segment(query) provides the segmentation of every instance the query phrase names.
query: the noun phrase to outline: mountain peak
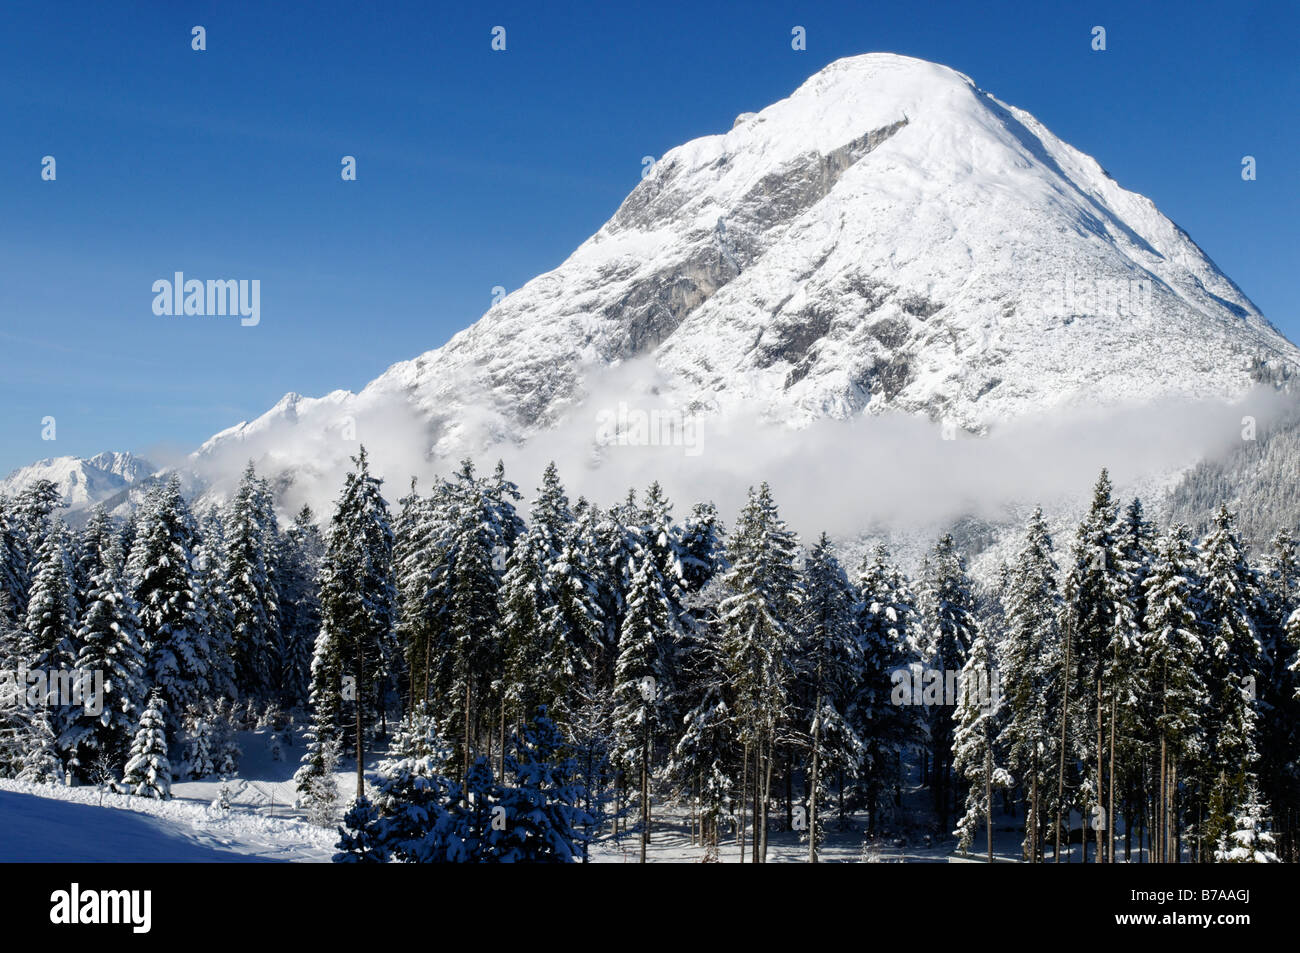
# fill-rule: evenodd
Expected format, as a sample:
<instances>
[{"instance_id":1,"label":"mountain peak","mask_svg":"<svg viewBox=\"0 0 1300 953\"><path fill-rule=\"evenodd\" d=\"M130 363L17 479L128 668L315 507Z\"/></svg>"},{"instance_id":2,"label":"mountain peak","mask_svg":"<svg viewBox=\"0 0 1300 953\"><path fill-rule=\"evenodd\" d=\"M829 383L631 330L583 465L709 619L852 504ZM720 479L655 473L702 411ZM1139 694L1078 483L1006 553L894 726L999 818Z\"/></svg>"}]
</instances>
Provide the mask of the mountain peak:
<instances>
[{"instance_id":1,"label":"mountain peak","mask_svg":"<svg viewBox=\"0 0 1300 953\"><path fill-rule=\"evenodd\" d=\"M153 464L128 452L102 452L90 458L70 456L47 458L12 472L0 482L0 496L13 496L40 480L48 480L55 484L70 507L75 510L83 509L111 498L153 472Z\"/></svg>"},{"instance_id":2,"label":"mountain peak","mask_svg":"<svg viewBox=\"0 0 1300 953\"><path fill-rule=\"evenodd\" d=\"M597 411L621 400L725 418L749 414L780 426L802 427L815 419L901 413L948 421L976 432L1023 415L1070 406L1120 405L1175 397L1237 399L1253 385L1260 362L1297 367L1300 352L1274 329L1235 284L1148 198L1123 189L1094 159L1058 139L1033 115L1004 103L947 66L895 54L873 53L835 60L784 99L738 119L731 129L666 151L610 218L561 265L511 293L444 346L394 366L355 395L341 390L318 400L289 395L264 416L209 439L198 455L266 456L282 466L320 475L345 462L357 443L390 442L399 479L422 464L529 438L569 421L590 435Z\"/></svg>"}]
</instances>

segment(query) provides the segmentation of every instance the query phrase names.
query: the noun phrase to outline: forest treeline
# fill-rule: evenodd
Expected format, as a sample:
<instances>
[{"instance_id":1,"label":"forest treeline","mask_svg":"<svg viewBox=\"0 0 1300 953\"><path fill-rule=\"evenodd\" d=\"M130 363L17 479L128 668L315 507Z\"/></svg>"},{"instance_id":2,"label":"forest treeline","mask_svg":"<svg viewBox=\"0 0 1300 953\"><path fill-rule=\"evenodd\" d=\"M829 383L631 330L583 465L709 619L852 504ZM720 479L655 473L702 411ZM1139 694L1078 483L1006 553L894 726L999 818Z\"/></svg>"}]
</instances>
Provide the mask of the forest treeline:
<instances>
[{"instance_id":1,"label":"forest treeline","mask_svg":"<svg viewBox=\"0 0 1300 953\"><path fill-rule=\"evenodd\" d=\"M728 532L712 503L697 503L679 518L657 482L608 508L568 496L553 464L528 504L500 465L483 475L469 461L422 493L415 484L391 508L361 449L323 530L307 507L281 528L269 487L250 464L230 501L195 515L176 478L155 485L135 514L117 520L98 508L78 532L63 523L58 489L43 481L0 503L0 661L20 697L0 706L0 775L35 781L108 783L137 795L167 797L173 776L231 775L238 769L237 729L265 725L289 746L291 721L309 726L296 781L307 816L333 826L349 801L337 860L584 860L594 839L616 835L638 840L642 857L665 809L685 817L707 860L735 850L743 861L764 862L771 831L798 831L813 862L829 830L886 838L910 821L904 803L924 792L934 833L991 858L994 811L1020 825L1025 862L1059 860L1073 839L1090 861L1295 861L1300 797L1300 562L1286 532L1252 562L1225 505L1197 540L1185 525L1154 528L1137 499L1121 504L1103 470L1072 541L1058 549L1037 510L992 584L977 588L951 535L938 539L913 579L879 545L849 568L827 533L805 544L785 525L768 484L755 486ZM54 702L52 677L36 692L14 673L101 672L103 710ZM345 800L335 773L346 757L358 768ZM364 778L365 756L385 754L377 774Z\"/></svg>"}]
</instances>

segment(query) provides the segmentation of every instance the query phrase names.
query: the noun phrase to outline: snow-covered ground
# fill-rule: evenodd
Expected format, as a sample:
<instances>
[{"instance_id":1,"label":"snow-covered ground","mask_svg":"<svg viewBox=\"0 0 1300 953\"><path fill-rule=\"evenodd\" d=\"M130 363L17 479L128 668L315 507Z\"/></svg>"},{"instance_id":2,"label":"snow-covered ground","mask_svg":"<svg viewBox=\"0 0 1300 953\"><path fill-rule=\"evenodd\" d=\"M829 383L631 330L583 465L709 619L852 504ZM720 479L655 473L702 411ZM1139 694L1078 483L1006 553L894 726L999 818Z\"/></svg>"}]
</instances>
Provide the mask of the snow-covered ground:
<instances>
[{"instance_id":1,"label":"snow-covered ground","mask_svg":"<svg viewBox=\"0 0 1300 953\"><path fill-rule=\"evenodd\" d=\"M292 806L296 795L292 779L302 748L283 748L281 761L274 760L265 731L239 733L239 741L244 753L238 774L229 781L229 812L213 808L221 783L217 778L173 783L171 800L160 801L105 792L94 786L73 787L0 780L0 861L99 862L130 861L269 861L330 862L338 832L312 825ZM347 775L340 774L340 790L347 791Z\"/></svg>"},{"instance_id":2,"label":"snow-covered ground","mask_svg":"<svg viewBox=\"0 0 1300 953\"><path fill-rule=\"evenodd\" d=\"M296 818L271 816L265 809L235 806L228 812L214 810L206 803L180 796L166 802L106 793L92 787L68 787L0 780L0 825L6 833L0 840L0 861L81 862L130 862L329 861L336 835Z\"/></svg>"},{"instance_id":3,"label":"snow-covered ground","mask_svg":"<svg viewBox=\"0 0 1300 953\"><path fill-rule=\"evenodd\" d=\"M214 807L222 782L216 778L173 782L171 800L161 801L106 792L95 786L74 787L0 780L0 862L330 862L338 837L337 830L312 825L294 805L296 794L292 777L303 749L301 733L293 732L294 746L283 747L277 760L269 743L271 734L264 729L238 733L242 755L239 773L228 782L229 812ZM850 818L844 829L831 822L818 860L831 863L910 863L985 862L983 832L967 858L956 855L952 838L934 838L927 809L928 791L910 784L898 825L905 833L874 840L863 836L861 818ZM705 860L706 848L693 842L689 812L684 807L656 802L647 860L652 863L699 863ZM591 863L637 863L639 856L638 834L625 834L616 839L606 832L590 848ZM1023 819L999 814L995 815L994 854L998 862L1019 861ZM768 863L801 863L807 860L807 843L796 833L775 830L769 833ZM718 862L741 863L741 850L733 832L726 832L720 844ZM345 801L354 793L355 773L343 765L336 778ZM367 758L367 782L373 781L382 754ZM1077 845L1062 860L1078 863L1082 858ZM746 831L745 862L749 862L753 831ZM772 815L774 824L784 816L779 808Z\"/></svg>"}]
</instances>

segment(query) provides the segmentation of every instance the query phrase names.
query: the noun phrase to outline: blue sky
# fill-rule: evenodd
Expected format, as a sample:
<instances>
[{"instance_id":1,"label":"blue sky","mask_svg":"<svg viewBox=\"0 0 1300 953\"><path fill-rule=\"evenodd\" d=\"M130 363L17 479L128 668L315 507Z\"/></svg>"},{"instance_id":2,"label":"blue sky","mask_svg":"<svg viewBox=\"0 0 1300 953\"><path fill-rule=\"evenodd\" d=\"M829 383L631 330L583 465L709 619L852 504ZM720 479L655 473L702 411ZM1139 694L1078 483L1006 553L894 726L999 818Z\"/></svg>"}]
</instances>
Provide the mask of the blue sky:
<instances>
[{"instance_id":1,"label":"blue sky","mask_svg":"<svg viewBox=\"0 0 1300 953\"><path fill-rule=\"evenodd\" d=\"M482 315L497 284L510 290L557 263L605 221L640 178L640 160L692 138L729 129L736 114L767 106L836 57L872 51L898 52L947 63L1002 99L1032 112L1064 139L1096 157L1123 186L1144 193L1189 233L1287 335L1300 341L1300 86L1298 5L1284 2L1198 3L700 3L665 4L411 3L145 3L5 4L0 18L0 473L45 456L191 448L215 431L261 414L289 390L311 395L359 388L391 364L437 346ZM151 284L178 271L197 277L261 280L261 324L242 328L237 318L155 317ZM340 180L340 157L357 157L358 181ZM191 51L191 26L207 28L207 51ZM1093 25L1108 29L1105 53L1089 48ZM489 49L494 25L506 26L507 52ZM1242 182L1241 157L1257 158L1258 180ZM789 48L794 24L807 30L806 52ZM40 180L44 155L57 159L57 180ZM40 439L45 416L56 417L57 440Z\"/></svg>"}]
</instances>

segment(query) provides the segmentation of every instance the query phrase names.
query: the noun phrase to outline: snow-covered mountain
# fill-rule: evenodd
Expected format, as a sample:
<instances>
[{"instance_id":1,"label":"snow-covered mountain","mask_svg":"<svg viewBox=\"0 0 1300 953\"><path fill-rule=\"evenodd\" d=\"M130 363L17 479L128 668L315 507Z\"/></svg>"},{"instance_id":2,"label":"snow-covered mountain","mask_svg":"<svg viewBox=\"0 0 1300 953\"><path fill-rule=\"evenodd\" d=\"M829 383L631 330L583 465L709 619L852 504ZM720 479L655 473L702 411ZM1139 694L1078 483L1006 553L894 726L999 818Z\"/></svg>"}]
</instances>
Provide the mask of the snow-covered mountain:
<instances>
[{"instance_id":1,"label":"snow-covered mountain","mask_svg":"<svg viewBox=\"0 0 1300 953\"><path fill-rule=\"evenodd\" d=\"M152 474L155 469L151 463L127 452L104 452L89 458L68 456L45 459L14 471L0 481L0 496L12 496L41 479L49 480L58 487L72 510L82 510L97 503L110 501Z\"/></svg>"},{"instance_id":2,"label":"snow-covered mountain","mask_svg":"<svg viewBox=\"0 0 1300 953\"><path fill-rule=\"evenodd\" d=\"M561 446L589 464L638 410L680 412L719 428L739 419L792 435L819 420L879 419L894 412L979 433L1085 409L1155 405L1173 400L1237 400L1259 381L1287 376L1300 366L1300 351L1275 330L1236 285L1151 200L1121 188L1095 160L1061 141L1034 117L995 98L947 66L890 54L870 54L834 61L781 102L738 117L730 130L667 151L603 226L559 266L511 293L444 346L392 367L358 393L339 390L318 399L289 394L265 415L212 436L190 459L212 498L220 499L246 461L314 502L333 496L348 457L364 442L381 472L400 486L413 471L444 468L458 456L523 445Z\"/></svg>"},{"instance_id":3,"label":"snow-covered mountain","mask_svg":"<svg viewBox=\"0 0 1300 953\"><path fill-rule=\"evenodd\" d=\"M649 364L623 384L654 389L658 401L708 414L753 413L782 424L897 410L948 419L969 430L1062 405L1147 401L1170 396L1237 398L1261 375L1260 365L1295 366L1300 354L1198 247L1147 198L1122 189L1095 160L1061 141L1030 114L1005 104L953 69L897 55L871 54L835 61L779 103L739 117L730 131L688 142L664 155L608 222L557 268L510 294L444 346L394 366L356 395L341 390L315 401L290 394L263 417L215 435L198 453L209 458L260 436L258 458L290 448L279 464L315 467L346 451L348 427L400 407L403 425L429 456L473 452L497 440L518 441L582 412L596 382L618 377L609 370L640 356Z\"/></svg>"}]
</instances>

